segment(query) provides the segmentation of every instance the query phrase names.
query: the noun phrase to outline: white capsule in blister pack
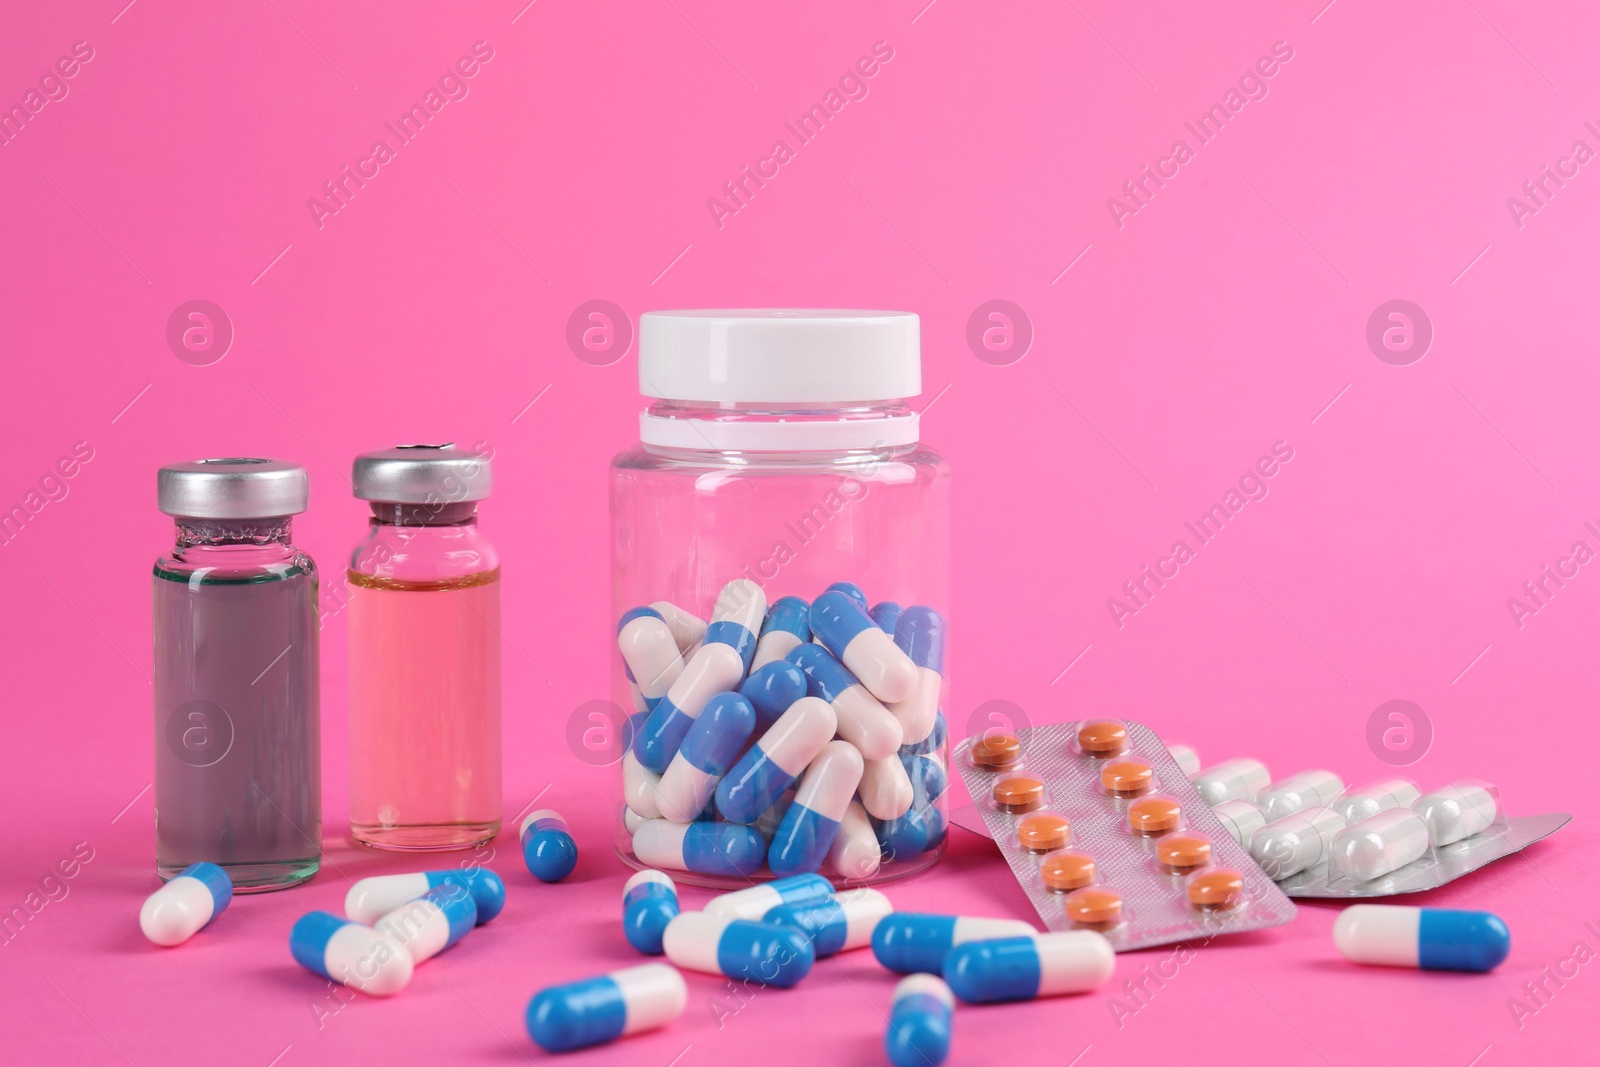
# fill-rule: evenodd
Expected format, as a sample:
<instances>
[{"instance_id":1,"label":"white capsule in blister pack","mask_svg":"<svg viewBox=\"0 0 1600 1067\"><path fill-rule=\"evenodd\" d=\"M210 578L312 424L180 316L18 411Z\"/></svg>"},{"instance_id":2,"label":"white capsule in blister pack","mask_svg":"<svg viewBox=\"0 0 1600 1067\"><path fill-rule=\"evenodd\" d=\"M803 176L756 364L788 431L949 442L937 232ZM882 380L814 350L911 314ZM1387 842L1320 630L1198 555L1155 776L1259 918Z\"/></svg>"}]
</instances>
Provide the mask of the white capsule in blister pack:
<instances>
[{"instance_id":1,"label":"white capsule in blister pack","mask_svg":"<svg viewBox=\"0 0 1600 1067\"><path fill-rule=\"evenodd\" d=\"M1270 771L1261 761L1247 758L1235 758L1216 765L1196 776L1192 780L1202 799L1211 807L1229 800L1248 800L1254 802L1270 781Z\"/></svg>"},{"instance_id":2,"label":"white capsule in blister pack","mask_svg":"<svg viewBox=\"0 0 1600 1067\"><path fill-rule=\"evenodd\" d=\"M1420 796L1420 791L1416 785L1404 779L1393 779L1368 785L1347 794L1334 806L1348 824L1354 824L1386 810L1399 807L1411 807Z\"/></svg>"},{"instance_id":3,"label":"white capsule in blister pack","mask_svg":"<svg viewBox=\"0 0 1600 1067\"><path fill-rule=\"evenodd\" d=\"M1267 823L1266 817L1258 806L1246 800L1231 800L1215 805L1212 810L1232 837L1241 844L1248 846L1253 834Z\"/></svg>"},{"instance_id":4,"label":"white capsule in blister pack","mask_svg":"<svg viewBox=\"0 0 1600 1067\"><path fill-rule=\"evenodd\" d=\"M1366 881L1382 877L1422 857L1427 852L1430 842L1427 824L1417 813L1409 809L1392 809L1380 813L1340 832L1334 839L1332 851L1332 871L1339 876L1360 881Z\"/></svg>"},{"instance_id":5,"label":"white capsule in blister pack","mask_svg":"<svg viewBox=\"0 0 1600 1067\"><path fill-rule=\"evenodd\" d=\"M1478 780L1464 779L1446 786L1415 801L1411 808L1424 820L1433 844L1440 847L1454 843L1482 832L1494 822L1499 810L1497 791L1493 785Z\"/></svg>"},{"instance_id":6,"label":"white capsule in blister pack","mask_svg":"<svg viewBox=\"0 0 1600 1067\"><path fill-rule=\"evenodd\" d=\"M1309 869L1326 859L1335 836L1346 827L1343 818L1331 808L1318 806L1307 808L1267 824L1254 832L1249 842L1250 854L1273 880L1282 880Z\"/></svg>"},{"instance_id":7,"label":"white capsule in blister pack","mask_svg":"<svg viewBox=\"0 0 1600 1067\"><path fill-rule=\"evenodd\" d=\"M1338 776L1325 769L1300 772L1270 786L1261 792L1257 800L1269 822L1277 821L1304 809L1329 805L1344 792L1344 784Z\"/></svg>"}]
</instances>

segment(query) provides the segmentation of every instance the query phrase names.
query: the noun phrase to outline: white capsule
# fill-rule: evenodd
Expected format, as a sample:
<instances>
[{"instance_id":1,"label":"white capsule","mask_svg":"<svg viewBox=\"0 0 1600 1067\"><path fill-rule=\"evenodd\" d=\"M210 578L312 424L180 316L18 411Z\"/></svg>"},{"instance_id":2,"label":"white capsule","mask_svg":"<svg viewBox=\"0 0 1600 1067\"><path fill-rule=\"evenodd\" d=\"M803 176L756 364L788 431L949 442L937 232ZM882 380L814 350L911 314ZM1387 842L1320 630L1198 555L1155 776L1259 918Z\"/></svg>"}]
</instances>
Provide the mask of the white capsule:
<instances>
[{"instance_id":1,"label":"white capsule","mask_svg":"<svg viewBox=\"0 0 1600 1067\"><path fill-rule=\"evenodd\" d=\"M1326 807L1310 807L1265 825L1251 836L1248 847L1252 856L1271 879L1282 880L1314 867L1328 856L1334 836L1345 827L1344 819L1333 809Z\"/></svg>"},{"instance_id":2,"label":"white capsule","mask_svg":"<svg viewBox=\"0 0 1600 1067\"><path fill-rule=\"evenodd\" d=\"M1425 822L1434 845L1442 847L1482 832L1492 824L1498 813L1498 799L1495 787L1486 782L1468 779L1453 783L1418 799L1412 806Z\"/></svg>"},{"instance_id":3,"label":"white capsule","mask_svg":"<svg viewBox=\"0 0 1600 1067\"><path fill-rule=\"evenodd\" d=\"M1187 745L1174 743L1166 746L1168 751L1183 773L1187 777L1193 778L1200 770L1200 763L1199 758L1195 750Z\"/></svg>"},{"instance_id":4,"label":"white capsule","mask_svg":"<svg viewBox=\"0 0 1600 1067\"><path fill-rule=\"evenodd\" d=\"M809 764L797 790L795 803L836 823L842 819L860 783L865 764L858 750L846 741L832 741Z\"/></svg>"},{"instance_id":5,"label":"white capsule","mask_svg":"<svg viewBox=\"0 0 1600 1067\"><path fill-rule=\"evenodd\" d=\"M751 666L751 673L770 663L785 659L789 652L804 642L798 635L786 631L773 629L758 638L755 652Z\"/></svg>"},{"instance_id":6,"label":"white capsule","mask_svg":"<svg viewBox=\"0 0 1600 1067\"><path fill-rule=\"evenodd\" d=\"M846 689L836 697L832 704L838 719L838 736L855 746L864 758L879 759L891 757L897 753L903 741L903 731L898 720L860 684Z\"/></svg>"},{"instance_id":7,"label":"white capsule","mask_svg":"<svg viewBox=\"0 0 1600 1067\"><path fill-rule=\"evenodd\" d=\"M1348 794L1334 806L1348 824L1354 824L1386 810L1398 807L1410 807L1420 796L1420 791L1415 784L1403 779L1393 779L1369 785Z\"/></svg>"},{"instance_id":8,"label":"white capsule","mask_svg":"<svg viewBox=\"0 0 1600 1067\"><path fill-rule=\"evenodd\" d=\"M1428 826L1421 817L1410 809L1389 809L1347 828L1335 837L1332 847L1332 871L1342 877L1363 881L1382 877L1422 857L1429 848Z\"/></svg>"},{"instance_id":9,"label":"white capsule","mask_svg":"<svg viewBox=\"0 0 1600 1067\"><path fill-rule=\"evenodd\" d=\"M628 681L631 704L633 708L634 714L645 713L651 710L652 704L645 700L636 682Z\"/></svg>"},{"instance_id":10,"label":"white capsule","mask_svg":"<svg viewBox=\"0 0 1600 1067\"><path fill-rule=\"evenodd\" d=\"M1270 822L1280 820L1305 808L1328 806L1344 792L1344 784L1338 776L1327 770L1312 770L1297 773L1268 787L1255 799Z\"/></svg>"},{"instance_id":11,"label":"white capsule","mask_svg":"<svg viewBox=\"0 0 1600 1067\"><path fill-rule=\"evenodd\" d=\"M1256 831L1266 824L1266 819L1259 807L1249 801L1241 800L1230 800L1221 803L1212 808L1212 812L1216 815L1230 835L1242 845L1247 845Z\"/></svg>"},{"instance_id":12,"label":"white capsule","mask_svg":"<svg viewBox=\"0 0 1600 1067\"><path fill-rule=\"evenodd\" d=\"M641 695L649 701L665 695L684 668L684 662L671 630L663 619L648 615L641 615L631 620L619 631L617 640L620 652L632 673Z\"/></svg>"},{"instance_id":13,"label":"white capsule","mask_svg":"<svg viewBox=\"0 0 1600 1067\"><path fill-rule=\"evenodd\" d=\"M1202 799L1209 805L1214 806L1225 801L1242 799L1254 802L1270 780L1270 773L1265 765L1259 761L1247 758L1235 758L1216 765L1191 779Z\"/></svg>"},{"instance_id":14,"label":"white capsule","mask_svg":"<svg viewBox=\"0 0 1600 1067\"><path fill-rule=\"evenodd\" d=\"M661 814L657 801L657 790L661 776L644 767L630 749L623 757L622 768L625 805L637 816L646 820L660 818Z\"/></svg>"},{"instance_id":15,"label":"white capsule","mask_svg":"<svg viewBox=\"0 0 1600 1067\"><path fill-rule=\"evenodd\" d=\"M624 804L622 811L622 816L625 829L630 836L646 821L645 817L640 815Z\"/></svg>"},{"instance_id":16,"label":"white capsule","mask_svg":"<svg viewBox=\"0 0 1600 1067\"><path fill-rule=\"evenodd\" d=\"M859 802L853 802L847 810L829 853L829 864L840 877L849 880L862 880L874 877L881 863L881 849L865 809Z\"/></svg>"},{"instance_id":17,"label":"white capsule","mask_svg":"<svg viewBox=\"0 0 1600 1067\"><path fill-rule=\"evenodd\" d=\"M876 819L887 820L898 818L910 810L914 797L914 788L899 752L884 759L866 761L860 785L860 799L867 812Z\"/></svg>"},{"instance_id":18,"label":"white capsule","mask_svg":"<svg viewBox=\"0 0 1600 1067\"><path fill-rule=\"evenodd\" d=\"M687 658L691 649L703 640L707 625L705 621L669 602L661 601L649 605L660 614L672 633L681 655Z\"/></svg>"}]
</instances>

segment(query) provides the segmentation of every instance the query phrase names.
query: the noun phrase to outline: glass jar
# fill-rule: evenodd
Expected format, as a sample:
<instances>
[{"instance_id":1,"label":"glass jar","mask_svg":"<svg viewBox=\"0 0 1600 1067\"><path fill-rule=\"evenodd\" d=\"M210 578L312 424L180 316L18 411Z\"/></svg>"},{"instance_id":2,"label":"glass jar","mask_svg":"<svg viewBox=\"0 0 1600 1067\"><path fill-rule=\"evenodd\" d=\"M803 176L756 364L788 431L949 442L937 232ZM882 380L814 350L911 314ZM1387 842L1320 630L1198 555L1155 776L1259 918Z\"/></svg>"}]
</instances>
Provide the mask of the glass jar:
<instances>
[{"instance_id":1,"label":"glass jar","mask_svg":"<svg viewBox=\"0 0 1600 1067\"><path fill-rule=\"evenodd\" d=\"M238 893L269 891L301 883L317 873L321 848L319 657L316 567L291 541L291 516L306 510L308 491L307 472L298 465L255 458L225 458L170 465L158 471L158 507L176 521L176 544L154 565L153 604L156 835L158 872L165 881L200 860L223 866Z\"/></svg>"},{"instance_id":2,"label":"glass jar","mask_svg":"<svg viewBox=\"0 0 1600 1067\"><path fill-rule=\"evenodd\" d=\"M921 391L918 318L903 312L744 310L647 313L640 319L640 390L655 401L641 415L641 443L612 460L610 495L614 617L620 619L612 698L628 715L615 846L631 866L664 866L689 883L731 887L816 866L837 884L867 885L925 869L944 852L949 771L941 692L948 581L948 470L941 456L918 440L918 418L905 401ZM915 662L915 689L909 696L870 676L868 660L904 654ZM850 672L810 639L809 615L849 616L830 633ZM838 647L839 626L846 637L864 625L883 631L864 659ZM756 723L738 701L706 692L736 688L752 699ZM757 817L752 810L782 783L790 786ZM783 680L779 660L801 668L797 683ZM833 586L854 604L817 598ZM718 640L734 646L744 660L711 649ZM840 692L858 677L880 688ZM836 753L835 731L860 753ZM793 685L815 699L802 713ZM817 818L800 818L795 790Z\"/></svg>"},{"instance_id":3,"label":"glass jar","mask_svg":"<svg viewBox=\"0 0 1600 1067\"><path fill-rule=\"evenodd\" d=\"M493 838L501 826L500 572L498 554L478 528L477 503L491 493L489 457L448 445L416 445L363 454L354 461L354 496L372 503L368 534L352 552L349 570L349 732L352 838L365 845L397 851L431 851L468 848Z\"/></svg>"}]
</instances>

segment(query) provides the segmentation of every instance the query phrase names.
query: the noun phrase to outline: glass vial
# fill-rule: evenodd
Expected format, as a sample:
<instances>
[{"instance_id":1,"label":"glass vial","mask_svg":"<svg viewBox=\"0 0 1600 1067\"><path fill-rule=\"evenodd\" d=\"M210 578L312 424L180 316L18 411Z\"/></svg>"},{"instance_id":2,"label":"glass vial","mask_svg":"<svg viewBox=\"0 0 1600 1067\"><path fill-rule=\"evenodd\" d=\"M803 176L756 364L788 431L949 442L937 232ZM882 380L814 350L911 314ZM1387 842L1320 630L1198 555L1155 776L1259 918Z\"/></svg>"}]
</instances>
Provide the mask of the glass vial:
<instances>
[{"instance_id":1,"label":"glass vial","mask_svg":"<svg viewBox=\"0 0 1600 1067\"><path fill-rule=\"evenodd\" d=\"M489 458L448 444L404 446L357 456L353 472L354 496L372 503L368 535L353 550L349 570L349 731L352 837L372 847L401 851L429 851L468 848L494 837L501 824L500 570L497 553L478 528L477 503L491 494Z\"/></svg>"},{"instance_id":2,"label":"glass vial","mask_svg":"<svg viewBox=\"0 0 1600 1067\"><path fill-rule=\"evenodd\" d=\"M236 892L268 891L297 884L317 873L321 843L319 662L316 567L291 541L291 517L307 508L308 474L297 464L250 458L225 458L169 465L158 472L158 508L176 521L176 542L171 552L155 562L153 588L155 779L158 872L168 880L196 861L211 861L228 871Z\"/></svg>"}]
</instances>

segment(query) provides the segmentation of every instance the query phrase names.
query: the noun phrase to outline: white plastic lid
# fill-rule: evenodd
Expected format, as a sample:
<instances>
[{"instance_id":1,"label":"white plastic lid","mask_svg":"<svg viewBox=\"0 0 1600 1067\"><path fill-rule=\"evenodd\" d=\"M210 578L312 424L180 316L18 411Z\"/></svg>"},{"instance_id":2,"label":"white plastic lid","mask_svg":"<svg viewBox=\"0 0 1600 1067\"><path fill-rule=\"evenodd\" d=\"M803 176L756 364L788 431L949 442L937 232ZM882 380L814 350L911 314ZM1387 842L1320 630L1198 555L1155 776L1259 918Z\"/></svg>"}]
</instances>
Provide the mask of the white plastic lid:
<instances>
[{"instance_id":1,"label":"white plastic lid","mask_svg":"<svg viewBox=\"0 0 1600 1067\"><path fill-rule=\"evenodd\" d=\"M757 403L863 402L907 398L921 393L919 318L908 312L820 309L717 309L649 312L640 316L639 345L640 391L646 396L672 400Z\"/></svg>"}]
</instances>

